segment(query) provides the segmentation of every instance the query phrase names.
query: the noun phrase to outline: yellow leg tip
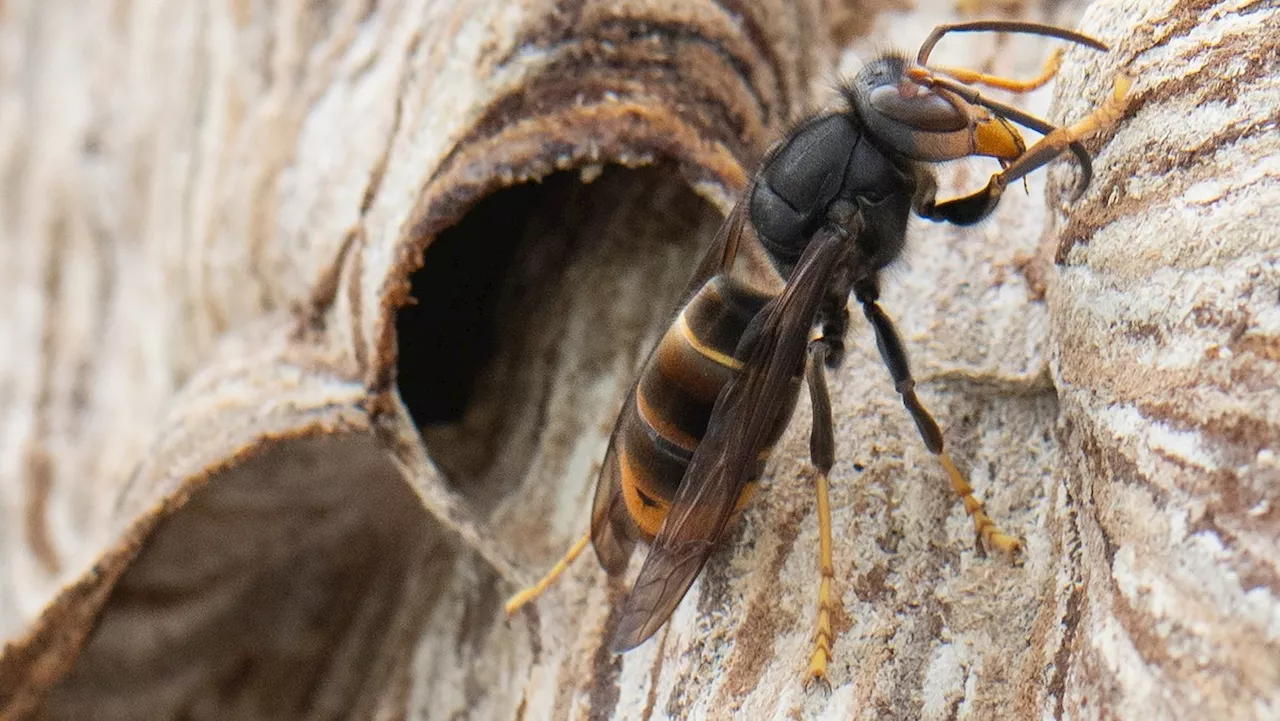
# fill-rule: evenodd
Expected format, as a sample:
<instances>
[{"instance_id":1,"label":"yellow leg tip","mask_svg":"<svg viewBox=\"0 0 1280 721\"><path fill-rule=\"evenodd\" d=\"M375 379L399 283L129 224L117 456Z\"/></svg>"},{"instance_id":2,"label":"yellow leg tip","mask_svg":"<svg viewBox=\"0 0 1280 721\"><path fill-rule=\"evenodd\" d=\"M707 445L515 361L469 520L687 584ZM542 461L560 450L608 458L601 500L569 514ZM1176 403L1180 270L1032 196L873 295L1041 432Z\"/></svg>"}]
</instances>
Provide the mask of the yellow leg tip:
<instances>
[{"instance_id":1,"label":"yellow leg tip","mask_svg":"<svg viewBox=\"0 0 1280 721\"><path fill-rule=\"evenodd\" d=\"M831 688L827 675L828 658L825 649L820 647L815 650L812 656L804 686L806 693L816 686L829 693Z\"/></svg>"},{"instance_id":2,"label":"yellow leg tip","mask_svg":"<svg viewBox=\"0 0 1280 721\"><path fill-rule=\"evenodd\" d=\"M590 539L589 531L581 537L570 549L560 561L548 572L546 576L533 586L524 589L509 597L504 604L504 611L509 619L524 606L542 594L568 567L582 552L586 547Z\"/></svg>"},{"instance_id":3,"label":"yellow leg tip","mask_svg":"<svg viewBox=\"0 0 1280 721\"><path fill-rule=\"evenodd\" d=\"M813 649L804 686L807 692L815 683L830 691L830 685L827 679L827 669L834 637L831 619L832 608L839 602L838 597L833 599L832 582L835 576L832 549L830 506L828 494L828 480L825 473L819 472L815 484L817 503L819 534L819 567L821 578L818 590L818 606L815 630L813 637Z\"/></svg>"},{"instance_id":4,"label":"yellow leg tip","mask_svg":"<svg viewBox=\"0 0 1280 721\"><path fill-rule=\"evenodd\" d=\"M1008 556L1016 558L1020 555L1023 548L1022 540L995 530L990 536L985 543L999 552Z\"/></svg>"},{"instance_id":5,"label":"yellow leg tip","mask_svg":"<svg viewBox=\"0 0 1280 721\"><path fill-rule=\"evenodd\" d=\"M504 611L507 618L511 618L528 602L530 594L527 590L515 594L506 600L504 604Z\"/></svg>"},{"instance_id":6,"label":"yellow leg tip","mask_svg":"<svg viewBox=\"0 0 1280 721\"><path fill-rule=\"evenodd\" d=\"M1117 75L1114 81L1113 97L1113 101L1118 102L1123 100L1132 86L1133 78L1122 73Z\"/></svg>"},{"instance_id":7,"label":"yellow leg tip","mask_svg":"<svg viewBox=\"0 0 1280 721\"><path fill-rule=\"evenodd\" d=\"M972 518L976 536L978 551L994 550L1012 558L1018 562L1023 545L1021 540L1002 531L985 512L983 502L974 494L973 489L946 452L941 452L938 457L950 480L954 491L959 495L966 514Z\"/></svg>"}]
</instances>

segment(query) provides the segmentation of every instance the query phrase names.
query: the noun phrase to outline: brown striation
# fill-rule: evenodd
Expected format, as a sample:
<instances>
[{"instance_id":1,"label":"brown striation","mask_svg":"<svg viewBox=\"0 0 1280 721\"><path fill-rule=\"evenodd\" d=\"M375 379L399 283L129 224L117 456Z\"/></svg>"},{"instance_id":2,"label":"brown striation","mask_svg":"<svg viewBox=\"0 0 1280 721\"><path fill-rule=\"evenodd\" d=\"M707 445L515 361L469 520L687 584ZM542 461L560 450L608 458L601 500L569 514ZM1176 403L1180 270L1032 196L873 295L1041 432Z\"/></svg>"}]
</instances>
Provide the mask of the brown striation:
<instances>
[{"instance_id":1,"label":"brown striation","mask_svg":"<svg viewBox=\"0 0 1280 721\"><path fill-rule=\"evenodd\" d=\"M353 2L288 6L154 4L80 12L72 3L6 4L3 34L34 74L23 77L1 64L4 188L6 248L34 248L5 266L5 309L22 276L45 270L45 323L13 319L15 336L45 339L39 361L1 368L0 389L21 386L28 369L47 367L30 406L4 418L6 433L24 409L39 408L36 441L20 474L24 536L18 546L1 545L0 614L7 644L0 658L0 716L80 714L91 707L100 717L168 716L216 707L248 717L359 716L364 708L432 715L479 706L538 716L544 698L520 692L517 672L496 688L460 658L485 655L509 669L564 657L535 623L514 641L491 626L511 545L487 544L463 497L441 480L395 392L395 312L408 301L408 279L432 239L498 189L578 167L656 165L675 180L649 183L651 214L682 180L721 205L746 182L743 170L798 107L832 48L797 29L817 26L816 2L494 2ZM608 716L619 699L621 662L601 649L592 713ZM461 697L436 696L424 707L415 689L421 676L453 679ZM418 639L449 617L458 619L452 644L419 650ZM23 617L16 600L43 596L49 601L39 617ZM676 265L686 251L658 243L654 264ZM441 526L470 547L462 555L439 543ZM79 453L52 455L48 449L74 441ZM43 566L44 580L7 572ZM138 630L149 622L165 630L160 639Z\"/></svg>"},{"instance_id":2,"label":"brown striation","mask_svg":"<svg viewBox=\"0 0 1280 721\"><path fill-rule=\"evenodd\" d=\"M1123 122L1142 122L1139 116L1148 104L1167 105L1173 98L1184 109L1220 104L1235 107L1243 91L1275 76L1280 67L1280 47L1259 37L1253 29L1268 18L1266 3L1247 3L1232 15L1234 24L1212 42L1182 45L1214 3L1176 3L1170 16L1154 21L1114 47L1118 67L1140 79L1130 94ZM1114 171L1096 179L1091 192L1109 200L1103 204L1087 204L1073 209L1059 236L1055 262L1064 264L1072 248L1100 228L1119 220L1139 214L1151 204L1180 197L1189 187L1219 174L1222 151L1275 131L1275 119L1263 109L1243 109L1243 114L1223 116L1226 122L1207 128L1207 132L1192 137L1156 135L1144 154L1131 154L1112 167ZM1182 73L1167 74L1143 68L1142 56L1162 50L1181 53ZM1136 177L1162 180L1157 191L1135 197L1123 192L1126 181ZM1094 148L1104 145L1115 132L1113 128L1090 141Z\"/></svg>"},{"instance_id":3,"label":"brown striation","mask_svg":"<svg viewBox=\"0 0 1280 721\"><path fill-rule=\"evenodd\" d=\"M782 566L791 556L804 518L797 510L779 526L780 537L775 540L776 546L769 563L757 572L760 578L756 579L756 590L748 601L742 625L736 632L734 648L728 660L728 671L725 683L720 690L721 699L715 706L734 710L759 682L769 659L773 657L776 639L793 620L781 607L774 589L780 581Z\"/></svg>"},{"instance_id":4,"label":"brown striation","mask_svg":"<svg viewBox=\"0 0 1280 721\"><path fill-rule=\"evenodd\" d=\"M1098 3L1089 20L1102 27L1134 26L1095 73L1064 78L1064 93L1087 94L1104 86L1103 78L1122 69L1137 78L1127 117L1103 141L1095 187L1071 212L1058 238L1057 269L1047 290L1056 355L1055 376L1067 429L1065 442L1082 450L1068 457L1073 496L1079 497L1085 550L1081 557L1083 586L1070 673L1063 678L1059 716L1087 712L1124 718L1153 714L1164 718L1266 718L1280 711L1280 644L1268 629L1280 602L1274 540L1280 532L1276 515L1280 421L1280 365L1266 351L1280 336L1275 316L1280 250L1273 241L1278 194L1274 97L1280 90L1280 51L1265 35L1280 17L1272 3L1171 2L1139 19L1127 3Z\"/></svg>"},{"instance_id":5,"label":"brown striation","mask_svg":"<svg viewBox=\"0 0 1280 721\"><path fill-rule=\"evenodd\" d=\"M0 1L0 718L1250 718L1280 715L1280 653L1271 622L1280 606L1274 2L1104 0L1084 19L1112 54L1068 53L1053 113L1046 92L1015 99L1055 120L1081 118L1106 93L1117 70L1136 76L1132 103L1120 124L1088 142L1096 153L1096 184L1079 203L1047 213L1039 192L1007 194L997 215L975 229L912 227L910 262L885 282L884 304L896 316L919 378L960 465L971 474L991 513L1028 542L1020 568L977 554L964 514L904 414L865 327L851 322L847 362L832 378L839 460L831 473L839 613L829 696L800 687L813 622L812 487L804 401L741 527L717 554L659 639L620 657L603 644L621 587L608 589L588 558L532 608L506 620L497 609L583 531L593 466L613 414L648 344L667 321L696 247L747 180L757 157L787 124L826 99L839 40L863 58L887 45L911 46L941 19L958 19L951 0L330 0L322 3ZM508 307L469 410L496 413L520 441L470 448L499 481L446 478L449 436L415 425L407 389L482 333L411 340L429 348L418 365L401 365L415 273L449 234L477 257L502 245L496 235L519 238L509 275L496 278ZM949 37L948 60L1020 77L1043 60L1043 38ZM1071 23L1083 0L986 4L985 11ZM1003 271L1039 244L1054 264ZM965 166L941 178L970 187L986 170ZM1050 169L1054 204L1075 171Z\"/></svg>"}]
</instances>

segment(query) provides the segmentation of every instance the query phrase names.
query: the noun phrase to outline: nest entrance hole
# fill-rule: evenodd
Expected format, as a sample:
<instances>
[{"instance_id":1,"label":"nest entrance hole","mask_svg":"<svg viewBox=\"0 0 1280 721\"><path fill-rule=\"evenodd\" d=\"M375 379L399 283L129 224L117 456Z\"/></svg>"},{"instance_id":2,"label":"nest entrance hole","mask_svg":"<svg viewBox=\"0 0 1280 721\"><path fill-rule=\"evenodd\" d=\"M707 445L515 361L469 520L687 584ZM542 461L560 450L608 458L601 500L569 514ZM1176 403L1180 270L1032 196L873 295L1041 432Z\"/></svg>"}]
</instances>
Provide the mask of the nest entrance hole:
<instances>
[{"instance_id":1,"label":"nest entrance hole","mask_svg":"<svg viewBox=\"0 0 1280 721\"><path fill-rule=\"evenodd\" d=\"M619 403L641 360L666 326L701 252L720 222L720 214L671 170L662 166L637 170L608 167L590 183L575 173L556 173L542 180L501 190L478 203L460 222L437 237L425 251L423 267L411 278L415 304L402 308L397 318L399 391L423 437L429 455L451 486L487 513L530 476L549 483L580 469L581 439L593 434L606 436Z\"/></svg>"}]
</instances>

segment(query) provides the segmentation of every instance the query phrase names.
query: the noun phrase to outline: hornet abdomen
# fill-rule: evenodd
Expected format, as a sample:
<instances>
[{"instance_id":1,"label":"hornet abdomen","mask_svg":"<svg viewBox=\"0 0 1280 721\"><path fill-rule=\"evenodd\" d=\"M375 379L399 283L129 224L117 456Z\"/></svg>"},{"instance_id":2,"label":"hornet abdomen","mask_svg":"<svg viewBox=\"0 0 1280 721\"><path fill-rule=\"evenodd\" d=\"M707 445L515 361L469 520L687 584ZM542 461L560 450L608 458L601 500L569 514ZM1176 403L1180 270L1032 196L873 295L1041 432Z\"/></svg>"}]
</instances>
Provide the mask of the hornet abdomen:
<instances>
[{"instance_id":1,"label":"hornet abdomen","mask_svg":"<svg viewBox=\"0 0 1280 721\"><path fill-rule=\"evenodd\" d=\"M696 448L704 436L718 395L743 365L734 355L746 327L770 298L752 294L721 275L714 276L698 290L680 312L646 362L635 390L623 410L625 417L616 441L622 493L630 515L648 541L656 535ZM784 428L790 412L784 412L768 440L771 448Z\"/></svg>"}]
</instances>

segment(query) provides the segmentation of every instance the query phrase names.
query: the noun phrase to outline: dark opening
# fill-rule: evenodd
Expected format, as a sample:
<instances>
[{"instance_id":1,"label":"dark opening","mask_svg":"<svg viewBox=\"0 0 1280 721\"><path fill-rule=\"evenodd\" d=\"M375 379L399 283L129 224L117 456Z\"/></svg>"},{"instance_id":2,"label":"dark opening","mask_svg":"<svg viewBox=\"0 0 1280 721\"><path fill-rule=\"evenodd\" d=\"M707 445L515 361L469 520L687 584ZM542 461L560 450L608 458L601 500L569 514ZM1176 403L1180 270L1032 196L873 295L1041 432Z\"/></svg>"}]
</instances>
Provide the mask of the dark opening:
<instances>
[{"instance_id":1,"label":"dark opening","mask_svg":"<svg viewBox=\"0 0 1280 721\"><path fill-rule=\"evenodd\" d=\"M718 213L669 170L608 168L591 183L582 183L577 173L557 173L539 182L512 187L484 199L458 224L440 235L426 250L423 267L412 279L413 304L402 309L397 319L400 394L423 435L429 454L451 484L487 511L523 478L535 453L567 453L577 421L583 426L616 412L586 390L621 367L628 374L667 323L700 253L721 219Z\"/></svg>"},{"instance_id":2,"label":"dark opening","mask_svg":"<svg viewBox=\"0 0 1280 721\"><path fill-rule=\"evenodd\" d=\"M138 719L272 719L371 718L376 714L381 692L397 683L389 659L411 656L416 637L403 629L415 628L431 611L453 568L455 553L380 445L365 435L338 435L271 442L258 454L213 474L180 509L162 520L114 587L70 673L53 688L36 718L134 721Z\"/></svg>"},{"instance_id":3,"label":"dark opening","mask_svg":"<svg viewBox=\"0 0 1280 721\"><path fill-rule=\"evenodd\" d=\"M401 396L419 427L460 421L482 366L493 357L497 343L497 294L506 278L525 225L540 188L523 184L484 199L462 222L441 234L425 252L423 268L413 276L411 294L417 303L400 309L397 320Z\"/></svg>"}]
</instances>

